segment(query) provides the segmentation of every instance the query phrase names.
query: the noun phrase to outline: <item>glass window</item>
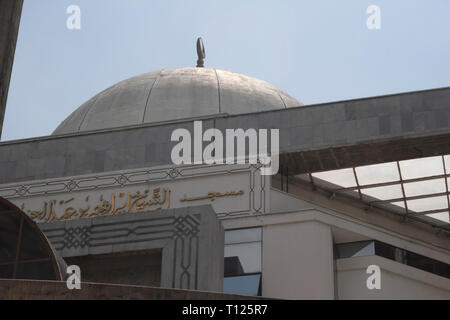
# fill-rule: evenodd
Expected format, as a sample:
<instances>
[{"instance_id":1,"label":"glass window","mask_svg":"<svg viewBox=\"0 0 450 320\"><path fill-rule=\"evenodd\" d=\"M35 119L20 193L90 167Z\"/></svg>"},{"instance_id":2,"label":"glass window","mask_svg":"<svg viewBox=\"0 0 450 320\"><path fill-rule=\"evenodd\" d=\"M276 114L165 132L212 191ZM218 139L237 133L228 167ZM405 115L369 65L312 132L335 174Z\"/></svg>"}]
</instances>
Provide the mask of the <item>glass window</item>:
<instances>
[{"instance_id":1,"label":"glass window","mask_svg":"<svg viewBox=\"0 0 450 320\"><path fill-rule=\"evenodd\" d=\"M375 255L417 268L443 277L450 278L450 265L443 262L426 257L379 241L373 240L368 241L361 241L359 242L336 244L337 258L349 258L362 256Z\"/></svg>"},{"instance_id":2,"label":"glass window","mask_svg":"<svg viewBox=\"0 0 450 320\"><path fill-rule=\"evenodd\" d=\"M6 265L0 265L0 279L11 279L13 276L13 270L14 266L13 264L10 264Z\"/></svg>"},{"instance_id":3,"label":"glass window","mask_svg":"<svg viewBox=\"0 0 450 320\"><path fill-rule=\"evenodd\" d=\"M313 177L316 177L323 180L329 181L330 183L338 185L346 188L350 187L354 187L356 186L356 182L354 174L353 169L342 169L340 170L335 170L326 172L312 173Z\"/></svg>"},{"instance_id":4,"label":"glass window","mask_svg":"<svg viewBox=\"0 0 450 320\"><path fill-rule=\"evenodd\" d=\"M417 212L423 212L431 210L447 209L448 207L448 201L447 196L440 196L438 197L426 198L411 200L407 200L408 208L411 210Z\"/></svg>"},{"instance_id":5,"label":"glass window","mask_svg":"<svg viewBox=\"0 0 450 320\"><path fill-rule=\"evenodd\" d=\"M44 262L22 263L18 263L17 268L16 279L29 279L34 280L32 279L47 280L58 280L57 276L55 273L52 261L42 261Z\"/></svg>"},{"instance_id":6,"label":"glass window","mask_svg":"<svg viewBox=\"0 0 450 320\"><path fill-rule=\"evenodd\" d=\"M402 173L402 179L412 179L430 176L442 175L444 174L442 157L430 157L428 158L422 158L414 159L410 160L400 161L400 166Z\"/></svg>"},{"instance_id":7,"label":"glass window","mask_svg":"<svg viewBox=\"0 0 450 320\"><path fill-rule=\"evenodd\" d=\"M339 244L337 247L338 253L338 257L341 258L348 258L353 257L373 255L375 254L375 250L374 243L373 241L360 241L362 242L347 243L343 244Z\"/></svg>"},{"instance_id":8,"label":"glass window","mask_svg":"<svg viewBox=\"0 0 450 320\"><path fill-rule=\"evenodd\" d=\"M24 223L23 225L20 255L19 256L19 260L28 260L48 258L48 253L44 243L40 238L40 235L36 232L34 232L32 225L28 223Z\"/></svg>"},{"instance_id":9,"label":"glass window","mask_svg":"<svg viewBox=\"0 0 450 320\"><path fill-rule=\"evenodd\" d=\"M225 258L233 258L236 263L239 263L244 274L254 273L261 272L261 242L257 242L253 243L245 243L229 245L225 245Z\"/></svg>"},{"instance_id":10,"label":"glass window","mask_svg":"<svg viewBox=\"0 0 450 320\"><path fill-rule=\"evenodd\" d=\"M400 262L404 262L398 259L399 254L396 250L397 248L393 246L377 241L376 242L375 248L376 255L392 260Z\"/></svg>"},{"instance_id":11,"label":"glass window","mask_svg":"<svg viewBox=\"0 0 450 320\"><path fill-rule=\"evenodd\" d=\"M224 287L224 292L228 293L248 295L261 295L261 276L262 264L261 260L262 244L262 228L250 228L246 229L231 230L225 232L225 238Z\"/></svg>"},{"instance_id":12,"label":"glass window","mask_svg":"<svg viewBox=\"0 0 450 320\"><path fill-rule=\"evenodd\" d=\"M22 211L6 200L0 197L0 278L9 279L59 280L61 279L56 259L47 240L34 222Z\"/></svg>"},{"instance_id":13,"label":"glass window","mask_svg":"<svg viewBox=\"0 0 450 320\"><path fill-rule=\"evenodd\" d=\"M261 274L256 274L254 275L241 276L233 277L228 277L224 279L224 289L223 289L225 293L238 294L256 296L261 296Z\"/></svg>"},{"instance_id":14,"label":"glass window","mask_svg":"<svg viewBox=\"0 0 450 320\"><path fill-rule=\"evenodd\" d=\"M374 198L382 200L388 200L401 198L403 197L403 193L400 185L394 185L390 186L378 187L373 188L361 189L362 194Z\"/></svg>"},{"instance_id":15,"label":"glass window","mask_svg":"<svg viewBox=\"0 0 450 320\"><path fill-rule=\"evenodd\" d=\"M406 183L404 185L405 193L406 197L411 197L430 194L442 193L446 191L445 179L433 179L435 180L422 181L418 182Z\"/></svg>"},{"instance_id":16,"label":"glass window","mask_svg":"<svg viewBox=\"0 0 450 320\"><path fill-rule=\"evenodd\" d=\"M393 162L389 163L385 163L372 165L368 166L358 167L355 169L358 177L359 183L362 185L368 185L380 183L399 181L400 177L396 163Z\"/></svg>"},{"instance_id":17,"label":"glass window","mask_svg":"<svg viewBox=\"0 0 450 320\"><path fill-rule=\"evenodd\" d=\"M250 229L243 229L226 231L225 234L225 244L232 244L248 242L257 242L262 240L262 229L260 228L252 228Z\"/></svg>"},{"instance_id":18,"label":"glass window","mask_svg":"<svg viewBox=\"0 0 450 320\"><path fill-rule=\"evenodd\" d=\"M0 263L15 262L20 224L20 216L11 214L4 214L0 213Z\"/></svg>"}]
</instances>

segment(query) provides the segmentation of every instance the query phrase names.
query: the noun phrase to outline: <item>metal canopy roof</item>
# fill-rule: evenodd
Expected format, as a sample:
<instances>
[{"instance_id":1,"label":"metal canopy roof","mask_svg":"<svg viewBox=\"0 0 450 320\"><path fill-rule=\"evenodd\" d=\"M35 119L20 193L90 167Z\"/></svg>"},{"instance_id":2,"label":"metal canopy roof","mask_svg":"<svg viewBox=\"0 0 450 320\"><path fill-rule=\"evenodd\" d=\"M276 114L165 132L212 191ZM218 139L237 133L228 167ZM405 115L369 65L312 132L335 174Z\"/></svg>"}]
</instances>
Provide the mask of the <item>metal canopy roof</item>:
<instances>
[{"instance_id":1,"label":"metal canopy roof","mask_svg":"<svg viewBox=\"0 0 450 320\"><path fill-rule=\"evenodd\" d=\"M418 220L450 231L450 155L440 156L377 164L323 172L315 172L296 176L300 181L310 184L317 188L327 191L333 196L346 196L360 201L366 204L368 209L372 207L381 208L408 218Z\"/></svg>"}]
</instances>

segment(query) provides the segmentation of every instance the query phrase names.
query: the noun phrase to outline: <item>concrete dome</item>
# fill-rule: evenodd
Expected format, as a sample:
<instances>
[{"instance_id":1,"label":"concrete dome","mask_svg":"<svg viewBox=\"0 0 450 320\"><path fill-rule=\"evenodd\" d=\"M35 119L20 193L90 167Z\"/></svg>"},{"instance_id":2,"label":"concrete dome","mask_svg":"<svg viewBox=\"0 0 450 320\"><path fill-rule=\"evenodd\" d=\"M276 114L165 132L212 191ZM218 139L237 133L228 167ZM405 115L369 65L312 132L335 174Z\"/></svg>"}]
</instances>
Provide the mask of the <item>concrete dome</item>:
<instances>
[{"instance_id":1,"label":"concrete dome","mask_svg":"<svg viewBox=\"0 0 450 320\"><path fill-rule=\"evenodd\" d=\"M264 81L240 74L227 71L208 68L178 68L174 69L166 69L137 76L121 82L100 93L82 105L60 124L53 134L62 134L143 124L154 123L212 115L221 113L232 114L238 114L294 107L302 104L287 94Z\"/></svg>"}]
</instances>

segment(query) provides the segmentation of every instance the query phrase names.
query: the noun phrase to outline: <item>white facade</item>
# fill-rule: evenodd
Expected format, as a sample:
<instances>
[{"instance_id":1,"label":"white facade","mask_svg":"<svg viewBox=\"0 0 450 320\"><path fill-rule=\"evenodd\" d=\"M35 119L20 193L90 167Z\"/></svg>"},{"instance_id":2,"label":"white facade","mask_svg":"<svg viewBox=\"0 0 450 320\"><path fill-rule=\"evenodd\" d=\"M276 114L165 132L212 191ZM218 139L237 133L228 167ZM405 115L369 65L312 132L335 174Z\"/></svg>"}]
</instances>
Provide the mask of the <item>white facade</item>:
<instances>
[{"instance_id":1,"label":"white facade","mask_svg":"<svg viewBox=\"0 0 450 320\"><path fill-rule=\"evenodd\" d=\"M46 223L45 218L50 217L49 204L53 200L55 216L49 222L68 219L63 214L70 208L77 212L88 205L92 208L82 220L93 216L112 215L112 209L107 213L93 213L92 209L115 196L115 207L119 207L119 194L134 195L150 190L148 200L153 194L153 190L171 190L164 202L153 206L155 211L189 206L211 204L226 230L236 230L236 236L241 229L260 228L261 238L260 244L243 249L245 256L251 260L250 273L261 273L261 295L267 297L293 299L450 299L450 279L372 254L343 258L337 257L336 246L345 243L376 240L450 265L450 254L446 247L449 240L424 227L419 227L396 220L391 217L367 212L349 204L327 198L315 192L301 189L292 183L289 194L272 187L272 177L261 176L258 169L248 165L236 165L225 173L221 166L162 167L123 171L102 175L90 175L24 183L19 184L27 190L25 195L9 196L20 187L15 184L0 186L0 195L9 199L28 214L34 217L36 222ZM365 272L370 265L378 265L381 270L381 289L368 289L366 283L370 275ZM133 207L130 212L115 212L124 215L149 209ZM57 186L67 186L71 181L74 187L69 191ZM228 250L228 255L234 255L233 251ZM69 219L81 219L77 215ZM122 182L119 177L127 177ZM243 263L245 274L247 266Z\"/></svg>"}]
</instances>

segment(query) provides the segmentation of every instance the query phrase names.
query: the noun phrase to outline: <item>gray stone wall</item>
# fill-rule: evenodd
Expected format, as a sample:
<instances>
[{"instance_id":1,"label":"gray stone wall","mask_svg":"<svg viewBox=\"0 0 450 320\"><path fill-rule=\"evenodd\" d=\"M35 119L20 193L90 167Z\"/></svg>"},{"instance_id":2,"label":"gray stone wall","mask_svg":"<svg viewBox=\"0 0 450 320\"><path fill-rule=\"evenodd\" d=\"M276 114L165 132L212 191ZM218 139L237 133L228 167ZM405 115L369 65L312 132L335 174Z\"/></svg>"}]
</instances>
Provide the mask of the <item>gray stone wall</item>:
<instances>
[{"instance_id":1,"label":"gray stone wall","mask_svg":"<svg viewBox=\"0 0 450 320\"><path fill-rule=\"evenodd\" d=\"M224 237L223 228L210 205L122 215L39 224L41 229L47 237L56 251L64 258L84 257L92 255L118 254L128 252L146 251L157 249L162 250L161 286L167 288L174 288L213 291L221 291L223 283Z\"/></svg>"},{"instance_id":2,"label":"gray stone wall","mask_svg":"<svg viewBox=\"0 0 450 320\"><path fill-rule=\"evenodd\" d=\"M137 286L113 285L103 284L83 283L80 290L68 290L65 282L56 282L28 280L4 280L0 279L0 300L230 300L265 300L265 298L239 295L227 294L216 292L211 292L188 290L183 290Z\"/></svg>"},{"instance_id":3,"label":"gray stone wall","mask_svg":"<svg viewBox=\"0 0 450 320\"><path fill-rule=\"evenodd\" d=\"M418 92L310 106L212 119L203 121L204 130L211 127L222 129L229 128L260 128L265 129L276 128L280 129L280 147L282 163L288 164L290 173L326 170L383 162L450 153L450 88L443 88ZM171 163L171 150L176 143L170 143L171 133L178 128L185 128L193 132L193 121L109 130L73 135L48 137L18 141L0 143L0 184L24 181L155 166Z\"/></svg>"},{"instance_id":4,"label":"gray stone wall","mask_svg":"<svg viewBox=\"0 0 450 320\"><path fill-rule=\"evenodd\" d=\"M96 255L68 258L66 257L67 265L78 265L82 271L82 281L92 283L100 283L147 286L156 287L160 287L161 283L161 270L162 254L161 250L152 250L148 251L139 251L100 255Z\"/></svg>"},{"instance_id":5,"label":"gray stone wall","mask_svg":"<svg viewBox=\"0 0 450 320\"><path fill-rule=\"evenodd\" d=\"M2 0L0 3L0 137L1 137L6 105L10 80L14 58L15 50L21 15L23 3L23 0Z\"/></svg>"}]
</instances>

